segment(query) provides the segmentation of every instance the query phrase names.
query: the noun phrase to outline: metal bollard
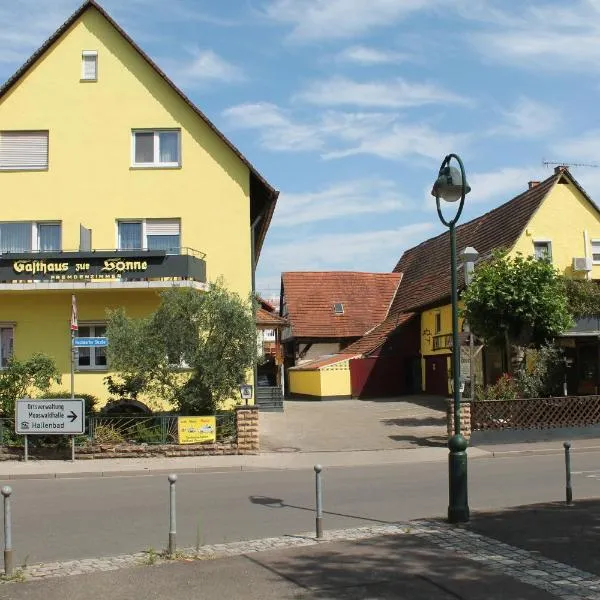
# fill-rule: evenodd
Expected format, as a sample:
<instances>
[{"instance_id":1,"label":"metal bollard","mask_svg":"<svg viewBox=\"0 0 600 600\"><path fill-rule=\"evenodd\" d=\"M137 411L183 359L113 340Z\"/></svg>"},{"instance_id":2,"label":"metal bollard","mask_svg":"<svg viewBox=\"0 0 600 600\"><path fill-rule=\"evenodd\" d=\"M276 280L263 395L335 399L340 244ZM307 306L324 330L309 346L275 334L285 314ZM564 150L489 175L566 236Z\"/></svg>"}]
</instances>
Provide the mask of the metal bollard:
<instances>
[{"instance_id":1,"label":"metal bollard","mask_svg":"<svg viewBox=\"0 0 600 600\"><path fill-rule=\"evenodd\" d=\"M5 486L0 490L4 498L4 567L6 576L12 576L13 572L13 562L12 539L10 496L12 493L12 488L9 486Z\"/></svg>"},{"instance_id":2,"label":"metal bollard","mask_svg":"<svg viewBox=\"0 0 600 600\"><path fill-rule=\"evenodd\" d=\"M315 475L316 495L316 537L319 539L323 537L322 518L322 483L321 478L322 466L318 464L314 466Z\"/></svg>"},{"instance_id":3,"label":"metal bollard","mask_svg":"<svg viewBox=\"0 0 600 600\"><path fill-rule=\"evenodd\" d=\"M169 533L168 548L168 553L170 557L174 557L176 550L176 497L175 484L177 480L177 474L170 474L168 477L170 488L170 500L169 504L170 510Z\"/></svg>"},{"instance_id":4,"label":"metal bollard","mask_svg":"<svg viewBox=\"0 0 600 600\"><path fill-rule=\"evenodd\" d=\"M571 478L571 471L570 454L571 442L564 442L563 444L565 451L565 458L566 480L566 505L572 505L573 503L572 485Z\"/></svg>"}]
</instances>

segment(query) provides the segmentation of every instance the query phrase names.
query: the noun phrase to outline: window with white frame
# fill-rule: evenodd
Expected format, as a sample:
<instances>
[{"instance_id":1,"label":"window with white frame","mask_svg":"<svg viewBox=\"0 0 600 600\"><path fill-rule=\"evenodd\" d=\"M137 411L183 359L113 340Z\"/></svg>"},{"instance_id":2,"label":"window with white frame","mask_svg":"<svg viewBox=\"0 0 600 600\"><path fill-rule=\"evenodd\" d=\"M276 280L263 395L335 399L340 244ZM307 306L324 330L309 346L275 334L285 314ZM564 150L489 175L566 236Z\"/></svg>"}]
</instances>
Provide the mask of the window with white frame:
<instances>
[{"instance_id":1,"label":"window with white frame","mask_svg":"<svg viewBox=\"0 0 600 600\"><path fill-rule=\"evenodd\" d=\"M84 370L91 369L107 369L106 347L78 347L77 365L79 369ZM80 324L77 333L78 337L104 337L106 333L106 324Z\"/></svg>"},{"instance_id":2,"label":"window with white frame","mask_svg":"<svg viewBox=\"0 0 600 600\"><path fill-rule=\"evenodd\" d=\"M551 261L552 257L551 242L548 240L536 240L533 242L534 246L534 255L536 259L541 260L547 260Z\"/></svg>"},{"instance_id":3,"label":"window with white frame","mask_svg":"<svg viewBox=\"0 0 600 600\"><path fill-rule=\"evenodd\" d=\"M597 240L591 240L592 257L593 263L600 263L600 239L595 239Z\"/></svg>"},{"instance_id":4,"label":"window with white frame","mask_svg":"<svg viewBox=\"0 0 600 600\"><path fill-rule=\"evenodd\" d=\"M180 130L170 129L172 130L132 130L132 166L137 167L180 167L181 161Z\"/></svg>"},{"instance_id":5,"label":"window with white frame","mask_svg":"<svg viewBox=\"0 0 600 600\"><path fill-rule=\"evenodd\" d=\"M119 250L130 250L134 249L155 250L163 250L170 254L178 254L180 249L180 219L144 219L133 221L118 221L118 246Z\"/></svg>"},{"instance_id":6,"label":"window with white frame","mask_svg":"<svg viewBox=\"0 0 600 600\"><path fill-rule=\"evenodd\" d=\"M98 55L97 51L82 51L82 60L81 81L97 81L98 69Z\"/></svg>"},{"instance_id":7,"label":"window with white frame","mask_svg":"<svg viewBox=\"0 0 600 600\"><path fill-rule=\"evenodd\" d=\"M49 131L0 131L0 170L46 170L48 167L48 145Z\"/></svg>"},{"instance_id":8,"label":"window with white frame","mask_svg":"<svg viewBox=\"0 0 600 600\"><path fill-rule=\"evenodd\" d=\"M0 325L0 368L6 368L10 359L13 355L14 339L14 330L13 326Z\"/></svg>"},{"instance_id":9,"label":"window with white frame","mask_svg":"<svg viewBox=\"0 0 600 600\"><path fill-rule=\"evenodd\" d=\"M61 224L58 222L0 222L0 253L15 252L40 252L61 251Z\"/></svg>"}]
</instances>

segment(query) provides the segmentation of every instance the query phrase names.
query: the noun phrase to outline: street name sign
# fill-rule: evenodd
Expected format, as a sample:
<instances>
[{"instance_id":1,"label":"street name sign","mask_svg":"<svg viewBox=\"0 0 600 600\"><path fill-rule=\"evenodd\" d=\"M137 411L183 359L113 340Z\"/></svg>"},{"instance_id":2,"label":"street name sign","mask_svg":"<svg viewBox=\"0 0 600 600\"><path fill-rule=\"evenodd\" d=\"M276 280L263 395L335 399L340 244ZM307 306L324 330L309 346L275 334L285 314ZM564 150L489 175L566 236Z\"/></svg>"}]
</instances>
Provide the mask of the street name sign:
<instances>
[{"instance_id":1,"label":"street name sign","mask_svg":"<svg viewBox=\"0 0 600 600\"><path fill-rule=\"evenodd\" d=\"M73 342L75 347L106 347L108 344L108 339L105 337L74 337Z\"/></svg>"},{"instance_id":2,"label":"street name sign","mask_svg":"<svg viewBox=\"0 0 600 600\"><path fill-rule=\"evenodd\" d=\"M84 413L84 401L80 399L25 399L16 400L15 423L15 430L17 434L28 435L44 434L73 435L84 433L85 424Z\"/></svg>"}]
</instances>

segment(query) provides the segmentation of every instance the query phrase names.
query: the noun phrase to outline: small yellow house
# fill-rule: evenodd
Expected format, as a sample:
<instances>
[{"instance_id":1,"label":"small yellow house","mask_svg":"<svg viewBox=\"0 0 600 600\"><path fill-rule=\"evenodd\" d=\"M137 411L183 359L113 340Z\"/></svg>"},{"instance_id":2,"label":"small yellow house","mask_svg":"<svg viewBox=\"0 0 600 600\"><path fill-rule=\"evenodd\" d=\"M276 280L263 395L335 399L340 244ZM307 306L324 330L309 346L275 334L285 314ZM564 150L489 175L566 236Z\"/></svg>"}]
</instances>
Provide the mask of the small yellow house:
<instances>
[{"instance_id":1,"label":"small yellow house","mask_svg":"<svg viewBox=\"0 0 600 600\"><path fill-rule=\"evenodd\" d=\"M157 308L160 290L178 285L204 291L211 282L222 276L227 287L245 297L254 289L254 270L277 200L278 193L97 3L91 0L81 6L29 60L0 89L0 183L3 198L0 219L0 369L13 354L20 359L38 351L53 356L63 375L63 389L68 387L71 357L70 322L73 295L78 309L78 337L103 337L107 309L123 306L131 316L142 316ZM103 381L108 368L105 347L80 347L75 363L75 392L94 394L104 401L108 398Z\"/></svg>"},{"instance_id":2,"label":"small yellow house","mask_svg":"<svg viewBox=\"0 0 600 600\"><path fill-rule=\"evenodd\" d=\"M494 249L505 249L512 257L518 253L550 258L555 267L567 277L600 279L600 211L566 167L557 167L551 176L540 182L530 182L526 191L484 215L457 227L457 253L468 247L474 247L481 257L489 256ZM412 312L420 314L421 328L420 348L423 392L448 396L451 377L450 365L452 330L450 296L449 235L447 232L406 251L393 271L404 274L390 314L395 315ZM600 388L600 374L598 360L598 324L567 334L563 342L573 368L569 370L569 393L588 393ZM506 368L505 359L499 350L486 347L485 352L476 352L475 369L476 382L496 380ZM461 350L461 374L468 370L468 347ZM464 281L462 266L459 262L459 281Z\"/></svg>"}]
</instances>

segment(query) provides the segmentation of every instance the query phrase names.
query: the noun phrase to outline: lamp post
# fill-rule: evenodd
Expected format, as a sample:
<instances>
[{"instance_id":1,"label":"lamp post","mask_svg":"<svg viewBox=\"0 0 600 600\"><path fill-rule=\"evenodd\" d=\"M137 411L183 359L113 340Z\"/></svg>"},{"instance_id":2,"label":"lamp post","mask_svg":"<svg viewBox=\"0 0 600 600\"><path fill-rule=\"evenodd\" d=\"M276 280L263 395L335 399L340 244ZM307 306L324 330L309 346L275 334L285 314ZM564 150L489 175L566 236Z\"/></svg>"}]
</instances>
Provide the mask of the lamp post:
<instances>
[{"instance_id":1,"label":"lamp post","mask_svg":"<svg viewBox=\"0 0 600 600\"><path fill-rule=\"evenodd\" d=\"M437 213L442 223L449 229L450 239L452 316L452 342L453 408L454 434L449 441L449 494L448 521L452 523L465 522L469 521L466 440L460 433L460 353L458 323L458 300L457 279L456 224L463 210L465 195L471 190L467 183L463 163L457 154L449 154L444 158L431 193L436 199ZM441 212L440 198L450 203L459 202L455 216L448 221ZM459 169L450 165L452 158L458 163Z\"/></svg>"}]
</instances>

